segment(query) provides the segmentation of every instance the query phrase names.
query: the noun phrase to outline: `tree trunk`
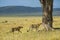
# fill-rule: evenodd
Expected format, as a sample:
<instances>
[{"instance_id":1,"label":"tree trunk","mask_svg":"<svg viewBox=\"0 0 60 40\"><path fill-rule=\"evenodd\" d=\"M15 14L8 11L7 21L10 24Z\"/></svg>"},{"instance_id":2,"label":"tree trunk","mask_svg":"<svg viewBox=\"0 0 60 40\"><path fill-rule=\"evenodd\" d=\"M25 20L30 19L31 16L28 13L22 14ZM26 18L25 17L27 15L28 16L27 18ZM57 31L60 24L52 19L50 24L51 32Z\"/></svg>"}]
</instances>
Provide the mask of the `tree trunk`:
<instances>
[{"instance_id":1,"label":"tree trunk","mask_svg":"<svg viewBox=\"0 0 60 40\"><path fill-rule=\"evenodd\" d=\"M40 0L40 1L42 5L43 10L43 14L42 23L44 27L45 27L47 31L50 30L52 30L53 19L52 15L53 9L53 0Z\"/></svg>"}]
</instances>

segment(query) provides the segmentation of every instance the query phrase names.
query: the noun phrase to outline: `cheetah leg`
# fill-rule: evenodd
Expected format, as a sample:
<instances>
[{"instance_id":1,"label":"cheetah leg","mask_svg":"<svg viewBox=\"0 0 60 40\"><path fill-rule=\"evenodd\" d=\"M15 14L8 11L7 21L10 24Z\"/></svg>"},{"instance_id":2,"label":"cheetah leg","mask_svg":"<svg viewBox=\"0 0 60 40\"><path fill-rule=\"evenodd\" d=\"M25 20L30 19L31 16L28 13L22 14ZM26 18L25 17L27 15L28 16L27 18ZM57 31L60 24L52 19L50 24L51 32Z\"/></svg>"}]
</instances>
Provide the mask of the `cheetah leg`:
<instances>
[{"instance_id":1,"label":"cheetah leg","mask_svg":"<svg viewBox=\"0 0 60 40\"><path fill-rule=\"evenodd\" d=\"M27 29L27 32L34 30L33 29L31 26L28 31Z\"/></svg>"}]
</instances>

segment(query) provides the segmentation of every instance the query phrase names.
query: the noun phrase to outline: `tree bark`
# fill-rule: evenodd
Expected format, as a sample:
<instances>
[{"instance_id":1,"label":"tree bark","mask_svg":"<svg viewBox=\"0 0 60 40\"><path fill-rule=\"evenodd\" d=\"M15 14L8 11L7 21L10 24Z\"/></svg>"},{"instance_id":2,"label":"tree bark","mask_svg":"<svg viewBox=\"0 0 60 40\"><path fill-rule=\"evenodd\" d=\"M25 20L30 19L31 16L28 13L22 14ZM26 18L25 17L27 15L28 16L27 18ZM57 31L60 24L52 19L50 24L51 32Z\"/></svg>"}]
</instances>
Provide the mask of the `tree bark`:
<instances>
[{"instance_id":1,"label":"tree bark","mask_svg":"<svg viewBox=\"0 0 60 40\"><path fill-rule=\"evenodd\" d=\"M44 27L45 27L47 31L49 30L53 30L53 25L52 27L53 23L53 19L52 15L53 9L53 0L40 0L41 4L42 4L43 12L42 23Z\"/></svg>"}]
</instances>

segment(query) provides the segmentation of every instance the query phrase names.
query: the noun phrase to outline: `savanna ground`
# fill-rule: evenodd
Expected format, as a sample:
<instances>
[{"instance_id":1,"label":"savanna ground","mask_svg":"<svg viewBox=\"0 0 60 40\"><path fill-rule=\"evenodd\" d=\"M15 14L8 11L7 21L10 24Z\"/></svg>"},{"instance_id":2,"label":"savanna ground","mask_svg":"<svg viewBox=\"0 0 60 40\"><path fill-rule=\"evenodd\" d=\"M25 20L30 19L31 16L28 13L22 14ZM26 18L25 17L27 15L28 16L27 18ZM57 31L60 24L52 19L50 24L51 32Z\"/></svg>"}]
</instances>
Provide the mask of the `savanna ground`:
<instances>
[{"instance_id":1,"label":"savanna ground","mask_svg":"<svg viewBox=\"0 0 60 40\"><path fill-rule=\"evenodd\" d=\"M47 32L45 31L36 32L35 30L28 32L27 31L29 28L31 24L35 24L43 22L41 21L42 19L42 17L0 17L0 40L60 40L60 30L48 31ZM54 16L53 19L54 17L53 26L55 28L60 28L60 16ZM23 26L22 30L21 28L22 33L15 31L14 33L12 32L11 34L10 30L11 32L11 28L16 27L18 26ZM45 28L41 25L38 30L41 30ZM5 21L8 21L6 24Z\"/></svg>"}]
</instances>

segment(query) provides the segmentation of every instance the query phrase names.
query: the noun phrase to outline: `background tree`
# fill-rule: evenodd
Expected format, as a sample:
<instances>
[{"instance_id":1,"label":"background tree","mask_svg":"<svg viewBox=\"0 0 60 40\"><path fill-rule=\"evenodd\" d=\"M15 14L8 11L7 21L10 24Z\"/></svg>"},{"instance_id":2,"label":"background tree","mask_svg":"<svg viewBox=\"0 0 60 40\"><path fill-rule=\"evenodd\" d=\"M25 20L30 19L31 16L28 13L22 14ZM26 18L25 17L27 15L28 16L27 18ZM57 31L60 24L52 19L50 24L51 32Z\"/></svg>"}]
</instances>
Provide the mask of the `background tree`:
<instances>
[{"instance_id":1,"label":"background tree","mask_svg":"<svg viewBox=\"0 0 60 40\"><path fill-rule=\"evenodd\" d=\"M42 6L43 10L43 15L42 22L43 26L48 30L46 31L50 30L53 30L53 26L52 28L53 23L53 19L52 15L53 9L53 0L39 0Z\"/></svg>"}]
</instances>

